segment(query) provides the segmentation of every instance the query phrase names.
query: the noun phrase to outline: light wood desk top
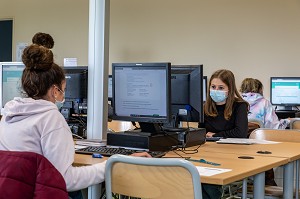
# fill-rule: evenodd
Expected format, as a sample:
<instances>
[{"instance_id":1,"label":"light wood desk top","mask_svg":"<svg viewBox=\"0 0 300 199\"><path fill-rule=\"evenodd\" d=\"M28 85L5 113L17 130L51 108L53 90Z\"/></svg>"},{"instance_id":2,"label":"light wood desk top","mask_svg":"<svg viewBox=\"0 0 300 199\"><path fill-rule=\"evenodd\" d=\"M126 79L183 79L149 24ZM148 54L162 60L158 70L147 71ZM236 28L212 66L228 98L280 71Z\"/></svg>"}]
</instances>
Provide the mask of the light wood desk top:
<instances>
[{"instance_id":1,"label":"light wood desk top","mask_svg":"<svg viewBox=\"0 0 300 199\"><path fill-rule=\"evenodd\" d=\"M212 153L201 150L196 154L192 154L186 155L181 152L177 152L185 157L189 156L193 159L205 159L206 161L213 162L221 164L220 166L215 166L203 163L192 162L195 166L199 166L217 168L228 169L232 169L232 171L212 176L206 177L208 176L201 176L201 182L205 183L214 184L224 185L243 179L247 177L252 176L275 167L283 165L289 162L287 158L273 157L251 156L255 159L244 159L238 158L243 155L234 154ZM169 152L165 157L179 157L173 152Z\"/></svg>"},{"instance_id":2,"label":"light wood desk top","mask_svg":"<svg viewBox=\"0 0 300 199\"><path fill-rule=\"evenodd\" d=\"M108 157L98 158L92 158L92 156L91 155L79 154L75 154L74 161L73 165L76 166L83 166L90 165L103 162L104 161L108 159Z\"/></svg>"},{"instance_id":3,"label":"light wood desk top","mask_svg":"<svg viewBox=\"0 0 300 199\"><path fill-rule=\"evenodd\" d=\"M219 163L222 165L216 166L195 162L191 162L196 166L200 166L217 168L221 168L232 169L232 171L208 177L202 176L201 178L201 182L206 183L223 185L231 183L242 179L246 177L252 176L275 167L283 165L289 162L287 158L274 157L270 157L254 156L253 155L254 159L243 159L237 158L241 155L231 154L227 154L206 152L201 150L198 154L188 155L195 159L200 159L202 158L208 161ZM74 165L77 166L89 165L98 163L102 162L108 158L94 158L90 155L75 154L75 158ZM170 152L165 156L170 157L179 157L174 152Z\"/></svg>"},{"instance_id":4,"label":"light wood desk top","mask_svg":"<svg viewBox=\"0 0 300 199\"><path fill-rule=\"evenodd\" d=\"M294 161L298 159L300 159L300 152L296 149L300 149L300 143L297 143L283 142L275 144L255 144L249 145L227 144L218 144L214 142L207 142L202 146L201 150L208 152L224 153L237 154L254 155L268 157L280 157L289 158L289 161ZM266 154L256 153L259 151L268 151L272 153L270 154Z\"/></svg>"}]
</instances>

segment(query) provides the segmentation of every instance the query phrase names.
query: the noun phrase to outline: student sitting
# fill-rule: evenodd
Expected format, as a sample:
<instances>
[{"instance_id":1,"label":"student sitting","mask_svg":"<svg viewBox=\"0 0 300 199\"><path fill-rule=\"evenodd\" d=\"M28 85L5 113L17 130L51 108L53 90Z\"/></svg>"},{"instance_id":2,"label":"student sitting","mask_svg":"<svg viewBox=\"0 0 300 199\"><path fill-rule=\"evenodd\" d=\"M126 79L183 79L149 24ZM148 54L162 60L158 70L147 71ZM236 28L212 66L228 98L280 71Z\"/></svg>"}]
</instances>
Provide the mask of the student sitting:
<instances>
[{"instance_id":1,"label":"student sitting","mask_svg":"<svg viewBox=\"0 0 300 199\"><path fill-rule=\"evenodd\" d=\"M263 124L264 128L279 129L284 129L289 125L290 121L289 119L283 119L279 120L269 100L265 99L263 95L263 86L261 82L257 79L249 78L247 78L242 81L240 91L242 94L243 99L247 101L250 105L250 111L249 109L248 119L252 119L259 120Z\"/></svg>"}]
</instances>

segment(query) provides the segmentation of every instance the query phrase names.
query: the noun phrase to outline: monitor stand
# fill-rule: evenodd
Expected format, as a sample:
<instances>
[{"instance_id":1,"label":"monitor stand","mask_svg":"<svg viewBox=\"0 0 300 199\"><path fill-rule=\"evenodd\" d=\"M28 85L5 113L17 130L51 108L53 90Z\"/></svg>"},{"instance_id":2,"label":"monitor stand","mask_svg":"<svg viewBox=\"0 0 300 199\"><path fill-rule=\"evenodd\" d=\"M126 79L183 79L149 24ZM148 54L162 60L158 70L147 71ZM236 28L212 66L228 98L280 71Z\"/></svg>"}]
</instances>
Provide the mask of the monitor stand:
<instances>
[{"instance_id":1,"label":"monitor stand","mask_svg":"<svg viewBox=\"0 0 300 199\"><path fill-rule=\"evenodd\" d=\"M293 111L293 106L284 106L284 111Z\"/></svg>"}]
</instances>

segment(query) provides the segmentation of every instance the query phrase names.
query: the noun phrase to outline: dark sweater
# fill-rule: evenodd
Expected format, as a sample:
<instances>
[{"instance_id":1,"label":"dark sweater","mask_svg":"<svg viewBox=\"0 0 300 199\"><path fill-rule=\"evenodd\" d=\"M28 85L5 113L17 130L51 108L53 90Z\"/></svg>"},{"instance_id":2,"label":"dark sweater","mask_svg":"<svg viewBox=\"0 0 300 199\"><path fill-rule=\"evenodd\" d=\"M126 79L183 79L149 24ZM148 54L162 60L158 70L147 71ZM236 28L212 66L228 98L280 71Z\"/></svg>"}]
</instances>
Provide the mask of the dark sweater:
<instances>
[{"instance_id":1,"label":"dark sweater","mask_svg":"<svg viewBox=\"0 0 300 199\"><path fill-rule=\"evenodd\" d=\"M247 138L248 128L248 120L247 116L248 112L248 107L247 103L243 102L235 102L233 105L233 109L231 118L228 120L225 119L224 116L225 105L217 105L218 116L214 117L206 116L204 118L204 123L200 123L200 127L205 128L206 128L206 132L211 132L215 133L213 137L237 138Z\"/></svg>"}]
</instances>

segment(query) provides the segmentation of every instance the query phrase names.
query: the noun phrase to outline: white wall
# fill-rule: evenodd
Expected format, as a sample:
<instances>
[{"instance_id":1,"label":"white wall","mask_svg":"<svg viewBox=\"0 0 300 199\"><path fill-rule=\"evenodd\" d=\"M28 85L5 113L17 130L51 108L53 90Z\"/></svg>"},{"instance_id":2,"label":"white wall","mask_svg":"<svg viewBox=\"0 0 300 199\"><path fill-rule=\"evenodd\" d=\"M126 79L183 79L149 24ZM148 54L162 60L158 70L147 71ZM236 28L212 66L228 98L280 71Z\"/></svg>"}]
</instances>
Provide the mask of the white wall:
<instances>
[{"instance_id":1,"label":"white wall","mask_svg":"<svg viewBox=\"0 0 300 199\"><path fill-rule=\"evenodd\" d=\"M238 86L244 77L254 77L260 79L265 86L265 95L269 97L269 76L300 76L300 22L300 0L294 0L150 0L111 0L110 60L110 64L114 62L129 62L170 61L174 64L204 64L204 73L209 76L216 70L222 68L230 69L235 73ZM79 65L87 65L88 25L88 0L0 0L0 18L13 17L15 21L14 26L14 45L18 42L29 42L33 34L38 31L49 32L54 38L56 43L54 50L57 62L61 65L64 57L77 57Z\"/></svg>"},{"instance_id":2,"label":"white wall","mask_svg":"<svg viewBox=\"0 0 300 199\"><path fill-rule=\"evenodd\" d=\"M88 0L19 0L0 0L0 20L9 18L14 20L13 29L13 58L15 61L15 48L17 44L21 42L30 43L33 36L36 32L45 32L50 34L54 38L55 44L53 50L57 64L63 65L63 58L68 57L78 57L78 65L87 65L88 61Z\"/></svg>"},{"instance_id":3,"label":"white wall","mask_svg":"<svg viewBox=\"0 0 300 199\"><path fill-rule=\"evenodd\" d=\"M230 69L235 73L238 86L244 77L254 77L260 79L265 86L265 94L269 97L269 76L300 76L300 54L300 0L294 0L177 0L112 0L111 9L111 45L110 58L111 62L132 61L170 61L174 64L204 64L204 73L209 76L216 70L222 68Z\"/></svg>"}]
</instances>

